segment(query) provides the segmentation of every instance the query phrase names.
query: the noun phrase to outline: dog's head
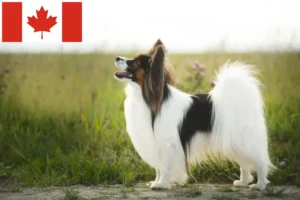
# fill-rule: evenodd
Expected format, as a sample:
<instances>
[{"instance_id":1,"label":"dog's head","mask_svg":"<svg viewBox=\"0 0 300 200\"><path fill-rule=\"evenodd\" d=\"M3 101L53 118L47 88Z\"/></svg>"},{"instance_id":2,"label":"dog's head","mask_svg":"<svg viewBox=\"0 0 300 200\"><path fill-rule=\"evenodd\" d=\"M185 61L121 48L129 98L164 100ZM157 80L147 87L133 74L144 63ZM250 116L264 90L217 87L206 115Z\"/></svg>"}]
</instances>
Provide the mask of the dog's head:
<instances>
[{"instance_id":1,"label":"dog's head","mask_svg":"<svg viewBox=\"0 0 300 200\"><path fill-rule=\"evenodd\" d=\"M123 71L116 72L114 76L118 80L125 82L138 84L141 87L144 99L150 107L152 111L157 112L162 102L164 88L166 84L171 84L173 81L171 77L171 70L170 66L166 62L166 51L164 46L161 40L157 40L151 50L147 53L143 54L139 54L131 59L126 58L122 57L116 57L115 64Z\"/></svg>"}]
</instances>

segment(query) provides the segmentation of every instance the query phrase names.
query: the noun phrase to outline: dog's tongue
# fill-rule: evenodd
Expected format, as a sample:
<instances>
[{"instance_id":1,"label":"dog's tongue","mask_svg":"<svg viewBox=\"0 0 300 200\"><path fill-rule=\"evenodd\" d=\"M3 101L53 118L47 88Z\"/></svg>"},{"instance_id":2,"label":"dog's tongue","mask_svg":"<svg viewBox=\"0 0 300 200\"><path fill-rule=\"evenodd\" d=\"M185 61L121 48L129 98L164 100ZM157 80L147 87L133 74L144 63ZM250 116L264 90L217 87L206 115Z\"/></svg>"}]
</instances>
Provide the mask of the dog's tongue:
<instances>
[{"instance_id":1,"label":"dog's tongue","mask_svg":"<svg viewBox=\"0 0 300 200\"><path fill-rule=\"evenodd\" d=\"M119 78L132 78L132 74L128 72L115 72L115 76Z\"/></svg>"}]
</instances>

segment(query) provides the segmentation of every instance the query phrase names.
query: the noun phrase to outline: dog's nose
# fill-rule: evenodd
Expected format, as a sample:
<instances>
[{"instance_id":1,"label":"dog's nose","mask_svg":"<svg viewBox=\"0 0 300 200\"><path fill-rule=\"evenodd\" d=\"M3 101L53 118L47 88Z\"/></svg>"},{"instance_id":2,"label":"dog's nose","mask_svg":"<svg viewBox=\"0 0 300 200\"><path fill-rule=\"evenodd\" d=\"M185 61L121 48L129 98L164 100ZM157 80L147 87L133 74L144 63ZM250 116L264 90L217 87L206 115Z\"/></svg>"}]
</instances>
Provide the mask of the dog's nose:
<instances>
[{"instance_id":1,"label":"dog's nose","mask_svg":"<svg viewBox=\"0 0 300 200\"><path fill-rule=\"evenodd\" d=\"M116 61L120 61L122 59L119 57L120 56L116 57Z\"/></svg>"}]
</instances>

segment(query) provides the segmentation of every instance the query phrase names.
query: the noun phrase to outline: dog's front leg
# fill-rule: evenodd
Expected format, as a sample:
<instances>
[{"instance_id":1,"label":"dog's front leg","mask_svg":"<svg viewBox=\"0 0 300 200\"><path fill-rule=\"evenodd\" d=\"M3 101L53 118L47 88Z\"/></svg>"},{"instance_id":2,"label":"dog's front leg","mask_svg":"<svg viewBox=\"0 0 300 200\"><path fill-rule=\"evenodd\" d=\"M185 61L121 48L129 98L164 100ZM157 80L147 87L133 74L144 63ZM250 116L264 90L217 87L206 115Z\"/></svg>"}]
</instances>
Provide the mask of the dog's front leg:
<instances>
[{"instance_id":1,"label":"dog's front leg","mask_svg":"<svg viewBox=\"0 0 300 200\"><path fill-rule=\"evenodd\" d=\"M156 177L154 181L150 181L147 185L151 187L152 185L159 181L160 177L160 170L158 169L156 169Z\"/></svg>"},{"instance_id":2,"label":"dog's front leg","mask_svg":"<svg viewBox=\"0 0 300 200\"><path fill-rule=\"evenodd\" d=\"M162 147L161 148L161 162L160 171L159 169L160 175L159 180L153 183L150 187L152 189L169 189L170 187L170 178L171 178L174 165L174 161L176 157L177 156L173 154L177 151L175 151L175 145L173 144L166 144Z\"/></svg>"}]
</instances>

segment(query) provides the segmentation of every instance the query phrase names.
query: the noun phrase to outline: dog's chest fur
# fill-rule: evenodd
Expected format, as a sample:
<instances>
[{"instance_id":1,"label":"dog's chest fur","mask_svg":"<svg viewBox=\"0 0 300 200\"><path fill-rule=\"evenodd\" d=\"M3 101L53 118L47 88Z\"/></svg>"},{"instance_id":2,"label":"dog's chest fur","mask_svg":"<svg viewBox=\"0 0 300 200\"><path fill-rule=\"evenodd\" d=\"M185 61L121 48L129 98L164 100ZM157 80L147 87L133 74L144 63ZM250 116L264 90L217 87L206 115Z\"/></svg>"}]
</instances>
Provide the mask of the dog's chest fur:
<instances>
[{"instance_id":1,"label":"dog's chest fur","mask_svg":"<svg viewBox=\"0 0 300 200\"><path fill-rule=\"evenodd\" d=\"M155 168L159 167L159 149L158 145L155 140L152 124L152 118L151 113L143 98L142 97L141 90L138 85L132 84L127 86L125 90L126 94L126 99L124 103L124 108L126 121L126 125L127 131L130 137L134 147L137 152L142 159L151 166Z\"/></svg>"}]
</instances>

